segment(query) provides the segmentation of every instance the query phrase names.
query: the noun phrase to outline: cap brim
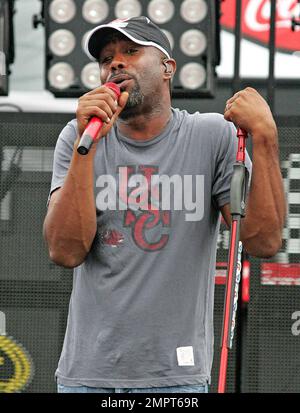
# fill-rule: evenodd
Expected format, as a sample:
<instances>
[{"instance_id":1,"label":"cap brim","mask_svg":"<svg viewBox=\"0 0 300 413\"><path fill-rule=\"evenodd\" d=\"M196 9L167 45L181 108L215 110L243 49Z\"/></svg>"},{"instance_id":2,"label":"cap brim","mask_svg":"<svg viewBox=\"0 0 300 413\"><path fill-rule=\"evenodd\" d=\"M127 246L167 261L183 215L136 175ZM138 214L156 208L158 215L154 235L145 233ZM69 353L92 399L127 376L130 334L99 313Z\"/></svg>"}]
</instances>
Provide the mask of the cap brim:
<instances>
[{"instance_id":1,"label":"cap brim","mask_svg":"<svg viewBox=\"0 0 300 413\"><path fill-rule=\"evenodd\" d=\"M151 41L146 41L142 39L137 37L135 33L130 32L130 29L125 30L122 28L113 25L107 24L105 25L98 26L91 31L87 37L85 44L85 52L91 60L98 61L100 52L101 50L100 43L96 42L99 46L97 47L92 44L94 39L95 43L100 32L106 29L111 29L116 30L134 42L140 45L145 46L151 46L155 47L165 54L167 58L170 58L170 54L163 47L156 43Z\"/></svg>"}]
</instances>

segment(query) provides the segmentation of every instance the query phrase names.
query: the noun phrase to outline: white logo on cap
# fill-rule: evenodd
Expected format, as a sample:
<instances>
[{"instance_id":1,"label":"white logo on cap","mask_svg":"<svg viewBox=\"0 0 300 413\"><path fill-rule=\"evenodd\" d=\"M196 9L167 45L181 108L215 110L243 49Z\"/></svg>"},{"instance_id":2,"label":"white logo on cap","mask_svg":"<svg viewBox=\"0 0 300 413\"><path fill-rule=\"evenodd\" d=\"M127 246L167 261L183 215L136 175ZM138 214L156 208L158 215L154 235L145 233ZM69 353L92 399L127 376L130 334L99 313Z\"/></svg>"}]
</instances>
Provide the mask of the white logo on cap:
<instances>
[{"instance_id":1,"label":"white logo on cap","mask_svg":"<svg viewBox=\"0 0 300 413\"><path fill-rule=\"evenodd\" d=\"M117 19L111 22L110 26L118 28L127 27L128 23L125 23L130 19L128 18L126 19Z\"/></svg>"}]
</instances>

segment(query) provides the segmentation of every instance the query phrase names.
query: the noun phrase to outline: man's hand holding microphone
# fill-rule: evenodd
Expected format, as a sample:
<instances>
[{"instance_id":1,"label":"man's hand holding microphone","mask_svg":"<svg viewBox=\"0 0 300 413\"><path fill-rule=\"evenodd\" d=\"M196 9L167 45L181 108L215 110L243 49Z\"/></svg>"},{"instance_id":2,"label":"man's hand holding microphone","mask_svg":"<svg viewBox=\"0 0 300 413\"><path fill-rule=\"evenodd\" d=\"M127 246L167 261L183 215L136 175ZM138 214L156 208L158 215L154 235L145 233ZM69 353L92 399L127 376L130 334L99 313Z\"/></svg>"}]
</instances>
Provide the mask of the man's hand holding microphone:
<instances>
[{"instance_id":1,"label":"man's hand holding microphone","mask_svg":"<svg viewBox=\"0 0 300 413\"><path fill-rule=\"evenodd\" d=\"M52 193L48 208L48 212L44 224L44 234L49 250L50 257L56 264L71 268L78 266L84 261L89 252L97 230L96 211L94 193L94 158L96 151L96 144L91 149L90 156L82 156L78 151L78 145L86 131L91 138L83 142L82 153L87 154L93 143L98 141L108 133L126 104L129 96L128 92L120 93L116 84L106 84L89 92L79 98L76 114L79 135L74 144L73 155L63 185ZM92 128L87 127L92 118L97 118L92 121Z\"/></svg>"},{"instance_id":2,"label":"man's hand holding microphone","mask_svg":"<svg viewBox=\"0 0 300 413\"><path fill-rule=\"evenodd\" d=\"M79 98L76 114L80 139L76 141L77 151L82 155L86 155L93 143L99 141L102 137L106 136L126 104L129 96L128 92L121 92L117 84L109 82L87 93Z\"/></svg>"}]
</instances>

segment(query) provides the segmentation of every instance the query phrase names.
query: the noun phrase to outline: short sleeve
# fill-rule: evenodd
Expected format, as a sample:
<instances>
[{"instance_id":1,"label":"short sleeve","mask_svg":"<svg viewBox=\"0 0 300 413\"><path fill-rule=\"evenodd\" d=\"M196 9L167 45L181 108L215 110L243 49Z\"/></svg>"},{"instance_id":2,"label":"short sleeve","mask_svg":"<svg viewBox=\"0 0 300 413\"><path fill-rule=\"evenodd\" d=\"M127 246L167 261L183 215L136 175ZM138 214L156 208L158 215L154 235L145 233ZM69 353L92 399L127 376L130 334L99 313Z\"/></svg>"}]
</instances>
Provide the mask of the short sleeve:
<instances>
[{"instance_id":1,"label":"short sleeve","mask_svg":"<svg viewBox=\"0 0 300 413\"><path fill-rule=\"evenodd\" d=\"M75 141L77 137L77 132L76 121L72 120L67 124L61 132L58 138L54 152L53 167L51 186L47 204L48 205L52 192L64 185L63 184L68 171L71 160L73 153L73 149Z\"/></svg>"},{"instance_id":2,"label":"short sleeve","mask_svg":"<svg viewBox=\"0 0 300 413\"><path fill-rule=\"evenodd\" d=\"M233 123L226 121L224 127L216 154L215 170L212 189L212 193L213 201L217 208L219 209L226 204L230 202L230 188L233 171L233 166L236 161L236 157L238 146L238 141L236 133L236 129ZM249 173L249 178L248 189L250 186L250 182L252 167L252 163L247 151L246 152L245 164Z\"/></svg>"}]
</instances>

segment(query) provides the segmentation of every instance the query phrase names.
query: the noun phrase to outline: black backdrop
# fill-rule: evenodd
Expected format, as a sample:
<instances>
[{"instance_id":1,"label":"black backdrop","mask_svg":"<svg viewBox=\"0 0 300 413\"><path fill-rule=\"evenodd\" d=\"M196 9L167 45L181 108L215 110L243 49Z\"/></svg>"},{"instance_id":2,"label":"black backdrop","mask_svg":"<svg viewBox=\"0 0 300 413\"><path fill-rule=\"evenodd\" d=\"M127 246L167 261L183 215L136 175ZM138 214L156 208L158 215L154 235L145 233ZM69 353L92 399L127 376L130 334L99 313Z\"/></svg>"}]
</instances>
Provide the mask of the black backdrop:
<instances>
[{"instance_id":1,"label":"black backdrop","mask_svg":"<svg viewBox=\"0 0 300 413\"><path fill-rule=\"evenodd\" d=\"M3 334L3 312L6 319L6 337L27 355L34 369L30 383L19 392L56 392L54 374L60 353L65 329L69 298L72 286L72 271L57 267L49 261L42 235L42 228L51 176L53 150L58 134L72 115L60 114L1 113L0 131L1 177L0 231L0 324L0 339ZM296 203L300 192L300 175L299 148L300 122L296 117L278 117L277 122L279 128L282 168L286 190L293 194L289 199L289 216L284 234L285 241L281 253L269 262L278 263L277 270L282 279L280 283L298 283L298 285L263 285L261 281L262 260L251 259L251 297L248 305L241 310L242 332L230 353L228 376L228 391L259 392L299 392L300 388L300 335L293 334L293 314L300 311L300 288L297 276L299 257L300 202ZM224 293L224 285L217 285L215 297L215 357L213 366L211 391L215 392L217 387L219 351ZM9 348L0 341L0 391L8 391L6 386L15 374L17 362ZM220 236L223 242L219 242L218 261L227 261L226 229L222 228ZM293 262L294 279L285 275L289 269L281 267Z\"/></svg>"}]
</instances>

